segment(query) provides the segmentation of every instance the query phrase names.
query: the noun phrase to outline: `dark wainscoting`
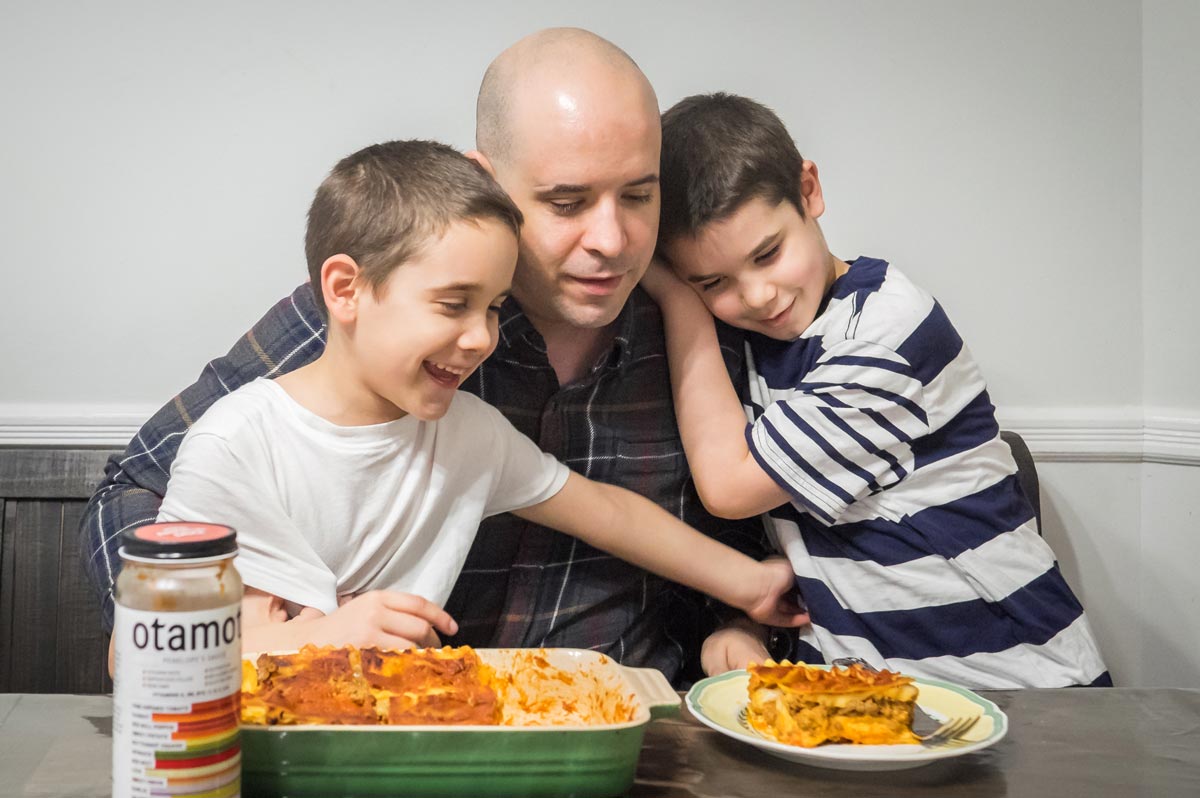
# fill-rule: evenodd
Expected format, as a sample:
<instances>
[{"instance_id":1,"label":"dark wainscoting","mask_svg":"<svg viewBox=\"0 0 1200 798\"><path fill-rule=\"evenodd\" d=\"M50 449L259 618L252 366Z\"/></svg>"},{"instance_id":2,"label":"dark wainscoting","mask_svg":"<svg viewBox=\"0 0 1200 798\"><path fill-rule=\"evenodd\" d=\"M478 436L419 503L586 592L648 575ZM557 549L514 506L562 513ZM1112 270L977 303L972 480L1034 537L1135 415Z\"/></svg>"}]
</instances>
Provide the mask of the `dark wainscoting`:
<instances>
[{"instance_id":1,"label":"dark wainscoting","mask_svg":"<svg viewBox=\"0 0 1200 798\"><path fill-rule=\"evenodd\" d=\"M0 448L0 692L49 693L110 693L113 687L106 668L108 637L102 628L98 601L81 565L79 525L87 500L102 477L104 463L112 451L91 449Z\"/></svg>"}]
</instances>

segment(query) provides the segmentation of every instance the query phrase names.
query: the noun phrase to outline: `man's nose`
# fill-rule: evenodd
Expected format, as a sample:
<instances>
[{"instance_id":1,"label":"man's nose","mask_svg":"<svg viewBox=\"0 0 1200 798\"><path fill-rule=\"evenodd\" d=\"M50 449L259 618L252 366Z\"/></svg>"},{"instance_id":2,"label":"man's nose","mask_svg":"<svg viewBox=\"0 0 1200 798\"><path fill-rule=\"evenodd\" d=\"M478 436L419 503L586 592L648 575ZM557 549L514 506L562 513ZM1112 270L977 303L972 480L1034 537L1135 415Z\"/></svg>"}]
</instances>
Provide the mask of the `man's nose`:
<instances>
[{"instance_id":1,"label":"man's nose","mask_svg":"<svg viewBox=\"0 0 1200 798\"><path fill-rule=\"evenodd\" d=\"M627 237L621 210L615 201L604 200L596 204L586 219L586 227L581 242L583 247L590 252L606 259L614 259L621 255L627 244Z\"/></svg>"}]
</instances>

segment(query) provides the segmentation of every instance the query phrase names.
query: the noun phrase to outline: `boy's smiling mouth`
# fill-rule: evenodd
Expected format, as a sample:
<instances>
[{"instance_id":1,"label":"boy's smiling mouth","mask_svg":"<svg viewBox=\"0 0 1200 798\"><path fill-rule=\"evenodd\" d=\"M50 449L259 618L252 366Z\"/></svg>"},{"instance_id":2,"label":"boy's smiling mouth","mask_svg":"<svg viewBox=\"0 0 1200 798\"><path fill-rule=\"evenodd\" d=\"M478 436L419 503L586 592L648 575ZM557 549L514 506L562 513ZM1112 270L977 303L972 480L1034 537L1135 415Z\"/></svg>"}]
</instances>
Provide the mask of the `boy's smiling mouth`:
<instances>
[{"instance_id":1,"label":"boy's smiling mouth","mask_svg":"<svg viewBox=\"0 0 1200 798\"><path fill-rule=\"evenodd\" d=\"M777 327L783 325L790 317L790 312L794 305L795 300L793 299L783 309L773 316L759 320L759 323L767 327Z\"/></svg>"},{"instance_id":2,"label":"boy's smiling mouth","mask_svg":"<svg viewBox=\"0 0 1200 798\"><path fill-rule=\"evenodd\" d=\"M460 382L470 369L455 367L427 360L423 362L423 368L435 383L448 388L457 388Z\"/></svg>"}]
</instances>

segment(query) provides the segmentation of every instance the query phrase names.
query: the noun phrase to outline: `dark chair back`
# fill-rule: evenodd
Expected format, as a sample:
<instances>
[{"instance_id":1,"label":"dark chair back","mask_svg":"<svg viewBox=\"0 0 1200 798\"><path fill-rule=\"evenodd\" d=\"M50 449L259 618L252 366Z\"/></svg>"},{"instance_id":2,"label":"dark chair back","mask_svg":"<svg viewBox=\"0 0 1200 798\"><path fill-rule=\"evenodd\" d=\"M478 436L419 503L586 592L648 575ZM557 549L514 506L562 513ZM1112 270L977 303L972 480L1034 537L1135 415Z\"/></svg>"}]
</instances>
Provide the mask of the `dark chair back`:
<instances>
[{"instance_id":1,"label":"dark chair back","mask_svg":"<svg viewBox=\"0 0 1200 798\"><path fill-rule=\"evenodd\" d=\"M1003 429L1000 434L1002 439L1009 445L1018 468L1017 476L1024 493L1033 506L1039 534L1042 534L1039 482L1033 458L1027 445L1018 433Z\"/></svg>"},{"instance_id":2,"label":"dark chair back","mask_svg":"<svg viewBox=\"0 0 1200 798\"><path fill-rule=\"evenodd\" d=\"M108 638L103 631L98 601L81 566L79 526L84 507L101 478L105 460L111 452L105 450L31 449L0 449L0 692L53 693L108 693L113 689L106 669Z\"/></svg>"}]
</instances>

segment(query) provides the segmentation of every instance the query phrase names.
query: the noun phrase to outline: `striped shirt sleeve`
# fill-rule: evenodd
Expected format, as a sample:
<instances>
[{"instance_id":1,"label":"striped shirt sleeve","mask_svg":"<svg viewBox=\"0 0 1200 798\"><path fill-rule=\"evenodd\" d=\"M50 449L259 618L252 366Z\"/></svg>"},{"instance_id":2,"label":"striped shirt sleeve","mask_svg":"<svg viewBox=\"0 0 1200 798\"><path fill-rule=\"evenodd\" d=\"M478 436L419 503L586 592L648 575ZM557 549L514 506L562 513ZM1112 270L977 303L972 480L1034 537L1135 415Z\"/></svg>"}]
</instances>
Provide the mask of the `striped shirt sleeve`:
<instances>
[{"instance_id":1,"label":"striped shirt sleeve","mask_svg":"<svg viewBox=\"0 0 1200 798\"><path fill-rule=\"evenodd\" d=\"M878 492L899 481L912 470L912 442L929 432L922 385L908 362L895 351L875 343L852 339L838 342L825 352L798 385L770 386L771 393L778 396L746 431L749 448L762 468L792 495L795 505L830 525L858 499Z\"/></svg>"}]
</instances>

